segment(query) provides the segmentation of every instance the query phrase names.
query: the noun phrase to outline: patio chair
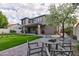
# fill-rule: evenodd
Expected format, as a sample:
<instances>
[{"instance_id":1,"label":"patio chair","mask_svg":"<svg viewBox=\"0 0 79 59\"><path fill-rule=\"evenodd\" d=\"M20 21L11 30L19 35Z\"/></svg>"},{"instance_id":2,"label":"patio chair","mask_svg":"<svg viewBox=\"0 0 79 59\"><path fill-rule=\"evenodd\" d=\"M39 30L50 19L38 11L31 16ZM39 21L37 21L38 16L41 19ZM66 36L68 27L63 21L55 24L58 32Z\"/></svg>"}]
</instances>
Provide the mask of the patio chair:
<instances>
[{"instance_id":1,"label":"patio chair","mask_svg":"<svg viewBox=\"0 0 79 59\"><path fill-rule=\"evenodd\" d=\"M46 55L48 56L52 56L51 55L50 53L47 45L44 46L45 50L46 51L43 50L44 53L45 51Z\"/></svg>"},{"instance_id":2,"label":"patio chair","mask_svg":"<svg viewBox=\"0 0 79 59\"><path fill-rule=\"evenodd\" d=\"M63 42L62 43L62 47L67 48L69 48L69 50L72 50L72 46L73 48L72 43L72 39L70 38L65 38Z\"/></svg>"},{"instance_id":3,"label":"patio chair","mask_svg":"<svg viewBox=\"0 0 79 59\"><path fill-rule=\"evenodd\" d=\"M52 52L52 55L57 56L72 56L73 55L73 51L66 50L62 47L60 46L58 50L54 50L50 52Z\"/></svg>"},{"instance_id":4,"label":"patio chair","mask_svg":"<svg viewBox=\"0 0 79 59\"><path fill-rule=\"evenodd\" d=\"M49 45L45 43L42 43L42 54L40 55L45 56L51 56L49 49Z\"/></svg>"},{"instance_id":5,"label":"patio chair","mask_svg":"<svg viewBox=\"0 0 79 59\"><path fill-rule=\"evenodd\" d=\"M71 39L65 38L65 39L64 43L62 40L62 43L59 44L58 49L59 50L55 50L51 51L53 52L53 55L60 55L58 54L63 55L69 56L72 55L70 56L74 55L72 49L72 44ZM66 41L67 40L69 41Z\"/></svg>"},{"instance_id":6,"label":"patio chair","mask_svg":"<svg viewBox=\"0 0 79 59\"><path fill-rule=\"evenodd\" d=\"M34 55L37 54L37 55L41 53L42 49L41 51L42 47L38 45L38 42L34 42L32 43L27 41L28 46L27 55L28 56Z\"/></svg>"}]
</instances>

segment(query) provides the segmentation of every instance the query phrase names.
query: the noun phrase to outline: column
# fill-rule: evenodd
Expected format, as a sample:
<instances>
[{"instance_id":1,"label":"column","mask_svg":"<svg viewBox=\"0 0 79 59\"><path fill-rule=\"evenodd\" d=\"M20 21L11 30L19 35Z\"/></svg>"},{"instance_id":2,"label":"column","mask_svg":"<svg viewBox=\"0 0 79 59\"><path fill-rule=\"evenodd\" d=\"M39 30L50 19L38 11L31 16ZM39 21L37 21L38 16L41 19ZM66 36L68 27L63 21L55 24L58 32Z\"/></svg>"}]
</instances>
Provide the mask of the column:
<instances>
[{"instance_id":1,"label":"column","mask_svg":"<svg viewBox=\"0 0 79 59\"><path fill-rule=\"evenodd\" d=\"M39 24L38 25L37 31L39 33L37 34L41 34L41 28Z\"/></svg>"},{"instance_id":2,"label":"column","mask_svg":"<svg viewBox=\"0 0 79 59\"><path fill-rule=\"evenodd\" d=\"M25 25L24 27L24 35L25 33Z\"/></svg>"}]
</instances>

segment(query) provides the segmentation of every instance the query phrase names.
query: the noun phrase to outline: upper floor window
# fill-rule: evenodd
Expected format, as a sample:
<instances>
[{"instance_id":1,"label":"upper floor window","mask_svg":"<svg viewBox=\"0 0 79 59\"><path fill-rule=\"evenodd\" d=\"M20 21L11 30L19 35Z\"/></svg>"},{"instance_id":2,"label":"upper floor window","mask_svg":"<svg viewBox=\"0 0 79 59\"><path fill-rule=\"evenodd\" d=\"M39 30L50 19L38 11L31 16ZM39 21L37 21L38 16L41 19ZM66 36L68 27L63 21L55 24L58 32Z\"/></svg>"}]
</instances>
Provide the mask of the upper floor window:
<instances>
[{"instance_id":1,"label":"upper floor window","mask_svg":"<svg viewBox=\"0 0 79 59\"><path fill-rule=\"evenodd\" d=\"M23 24L26 24L26 20L23 20Z\"/></svg>"},{"instance_id":2,"label":"upper floor window","mask_svg":"<svg viewBox=\"0 0 79 59\"><path fill-rule=\"evenodd\" d=\"M29 20L28 23L33 23L33 20Z\"/></svg>"},{"instance_id":3,"label":"upper floor window","mask_svg":"<svg viewBox=\"0 0 79 59\"><path fill-rule=\"evenodd\" d=\"M22 23L24 24L28 24L29 23L29 19L25 19L25 21L24 19Z\"/></svg>"},{"instance_id":4,"label":"upper floor window","mask_svg":"<svg viewBox=\"0 0 79 59\"><path fill-rule=\"evenodd\" d=\"M44 16L42 17L41 17L33 19L33 23L43 23L45 20L45 16Z\"/></svg>"},{"instance_id":5,"label":"upper floor window","mask_svg":"<svg viewBox=\"0 0 79 59\"><path fill-rule=\"evenodd\" d=\"M38 23L38 18L34 19L33 18L33 23Z\"/></svg>"},{"instance_id":6,"label":"upper floor window","mask_svg":"<svg viewBox=\"0 0 79 59\"><path fill-rule=\"evenodd\" d=\"M40 22L40 18L37 18L38 22L39 24Z\"/></svg>"},{"instance_id":7,"label":"upper floor window","mask_svg":"<svg viewBox=\"0 0 79 59\"><path fill-rule=\"evenodd\" d=\"M40 17L40 21L42 24L43 20L43 17Z\"/></svg>"}]
</instances>

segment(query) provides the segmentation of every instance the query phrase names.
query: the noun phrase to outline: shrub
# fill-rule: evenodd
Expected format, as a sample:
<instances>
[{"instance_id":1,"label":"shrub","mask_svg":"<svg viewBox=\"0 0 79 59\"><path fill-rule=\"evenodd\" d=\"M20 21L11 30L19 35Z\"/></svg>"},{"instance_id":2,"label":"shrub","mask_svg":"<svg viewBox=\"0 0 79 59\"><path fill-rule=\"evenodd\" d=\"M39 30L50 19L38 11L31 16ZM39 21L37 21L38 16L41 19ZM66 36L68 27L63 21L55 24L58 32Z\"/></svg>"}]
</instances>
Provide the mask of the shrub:
<instances>
[{"instance_id":1,"label":"shrub","mask_svg":"<svg viewBox=\"0 0 79 59\"><path fill-rule=\"evenodd\" d=\"M73 36L73 27L67 27L69 28L65 28L64 31L64 32L70 36Z\"/></svg>"},{"instance_id":2,"label":"shrub","mask_svg":"<svg viewBox=\"0 0 79 59\"><path fill-rule=\"evenodd\" d=\"M16 31L14 30L10 30L10 33L16 33Z\"/></svg>"},{"instance_id":3,"label":"shrub","mask_svg":"<svg viewBox=\"0 0 79 59\"><path fill-rule=\"evenodd\" d=\"M75 35L73 35L72 38L76 40L77 40L77 36Z\"/></svg>"}]
</instances>

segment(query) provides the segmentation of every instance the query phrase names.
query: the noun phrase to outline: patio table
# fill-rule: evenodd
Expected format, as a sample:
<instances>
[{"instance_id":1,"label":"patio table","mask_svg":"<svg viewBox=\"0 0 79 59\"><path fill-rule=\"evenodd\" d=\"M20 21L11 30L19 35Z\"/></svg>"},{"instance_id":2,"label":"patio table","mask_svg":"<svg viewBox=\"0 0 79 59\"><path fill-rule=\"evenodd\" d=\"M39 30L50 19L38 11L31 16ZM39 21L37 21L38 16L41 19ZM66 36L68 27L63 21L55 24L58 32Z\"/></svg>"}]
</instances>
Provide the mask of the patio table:
<instances>
[{"instance_id":1,"label":"patio table","mask_svg":"<svg viewBox=\"0 0 79 59\"><path fill-rule=\"evenodd\" d=\"M51 37L55 38L59 38L61 36L59 35L51 35Z\"/></svg>"},{"instance_id":2,"label":"patio table","mask_svg":"<svg viewBox=\"0 0 79 59\"><path fill-rule=\"evenodd\" d=\"M42 44L42 51L43 51L44 45L48 45L48 49L50 53L51 44L52 45L56 45L56 49L58 49L58 44L61 43L62 43L62 42L55 38L43 38L40 40ZM57 40L54 42L52 42L48 40ZM43 52L41 53L43 54Z\"/></svg>"}]
</instances>

